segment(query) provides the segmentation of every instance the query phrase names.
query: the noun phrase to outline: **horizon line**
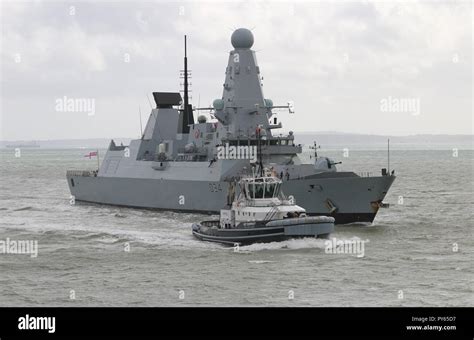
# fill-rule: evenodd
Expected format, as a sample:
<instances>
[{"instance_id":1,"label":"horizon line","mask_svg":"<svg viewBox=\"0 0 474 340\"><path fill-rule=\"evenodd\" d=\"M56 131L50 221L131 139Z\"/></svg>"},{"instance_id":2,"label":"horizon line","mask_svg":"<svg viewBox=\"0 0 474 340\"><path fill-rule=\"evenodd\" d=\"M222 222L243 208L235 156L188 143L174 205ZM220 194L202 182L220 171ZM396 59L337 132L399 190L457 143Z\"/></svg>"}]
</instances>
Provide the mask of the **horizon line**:
<instances>
[{"instance_id":1,"label":"horizon line","mask_svg":"<svg viewBox=\"0 0 474 340\"><path fill-rule=\"evenodd\" d=\"M456 137L467 136L474 137L474 133L469 134L467 133L452 134L448 133L419 133L402 135L384 134L363 133L351 132L329 131L301 131L289 130L283 133L288 133L288 131L292 131L296 134L315 134L338 135L352 135L367 136L390 137L401 138L406 137L429 136L445 136ZM87 137L83 138L79 137L75 138L62 138L40 139L0 139L0 142L29 141L47 141L70 140L82 140L105 139L121 138L130 139L140 139L140 137L113 136L115 137ZM280 134L274 133L273 135L276 136Z\"/></svg>"}]
</instances>

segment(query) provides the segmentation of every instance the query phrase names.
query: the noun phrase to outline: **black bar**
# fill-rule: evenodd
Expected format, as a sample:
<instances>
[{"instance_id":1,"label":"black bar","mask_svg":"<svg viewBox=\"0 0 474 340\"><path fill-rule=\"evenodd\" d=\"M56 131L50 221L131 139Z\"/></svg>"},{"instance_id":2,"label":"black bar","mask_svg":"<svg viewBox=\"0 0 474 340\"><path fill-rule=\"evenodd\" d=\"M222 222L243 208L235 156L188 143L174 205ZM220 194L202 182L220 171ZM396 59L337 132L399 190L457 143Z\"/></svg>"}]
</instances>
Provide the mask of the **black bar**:
<instances>
[{"instance_id":1,"label":"black bar","mask_svg":"<svg viewBox=\"0 0 474 340\"><path fill-rule=\"evenodd\" d=\"M474 312L472 308L295 308L187 308L183 307L167 308L88 308L0 308L0 339L5 340L21 337L73 338L110 337L128 337L135 339L149 335L156 336L184 336L189 337L217 335L236 336L241 336L243 340L249 335L260 337L286 337L290 339L313 335L312 339L322 336L332 338L338 337L349 338L359 337L396 338L424 338L473 339ZM27 315L41 317L55 317L55 333L50 333L46 330L18 330L19 318ZM408 330L406 326L435 326L455 326L456 330Z\"/></svg>"}]
</instances>

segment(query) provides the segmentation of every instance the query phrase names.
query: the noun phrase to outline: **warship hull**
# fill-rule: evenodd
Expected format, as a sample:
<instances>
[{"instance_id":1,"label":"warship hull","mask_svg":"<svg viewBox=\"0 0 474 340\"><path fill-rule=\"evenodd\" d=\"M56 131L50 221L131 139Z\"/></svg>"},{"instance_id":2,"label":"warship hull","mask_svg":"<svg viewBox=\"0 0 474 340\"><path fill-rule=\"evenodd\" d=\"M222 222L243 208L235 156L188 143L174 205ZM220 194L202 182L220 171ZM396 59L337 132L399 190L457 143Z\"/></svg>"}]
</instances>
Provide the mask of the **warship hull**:
<instances>
[{"instance_id":1,"label":"warship hull","mask_svg":"<svg viewBox=\"0 0 474 340\"><path fill-rule=\"evenodd\" d=\"M223 181L193 180L180 180L99 176L99 177L68 174L67 177L70 190L76 201L130 207L210 214L218 214L220 210L228 207L228 198L229 182ZM308 216L331 216L335 218L335 224L342 224L360 222L372 223L377 213L380 205L396 176L382 176L380 177L347 177L299 179L284 181L282 188L285 193L294 197L297 204L306 209Z\"/></svg>"}]
</instances>

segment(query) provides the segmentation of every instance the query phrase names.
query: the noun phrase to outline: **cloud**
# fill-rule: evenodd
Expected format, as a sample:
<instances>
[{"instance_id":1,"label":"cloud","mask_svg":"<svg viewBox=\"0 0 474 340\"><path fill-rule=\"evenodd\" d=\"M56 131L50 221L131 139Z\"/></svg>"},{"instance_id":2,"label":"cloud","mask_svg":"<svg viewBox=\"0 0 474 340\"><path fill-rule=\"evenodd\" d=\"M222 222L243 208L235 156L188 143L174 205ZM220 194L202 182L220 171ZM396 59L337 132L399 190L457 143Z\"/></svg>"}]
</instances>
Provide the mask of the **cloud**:
<instances>
[{"instance_id":1,"label":"cloud","mask_svg":"<svg viewBox=\"0 0 474 340\"><path fill-rule=\"evenodd\" d=\"M278 104L294 99L297 112L295 116L280 115L287 130L334 130L351 132L397 134L422 133L472 133L472 4L464 2L251 2L151 3L147 2L93 3L46 2L2 3L2 135L2 139L25 139L124 136L135 136L138 129L137 106L149 108L145 94L154 91L177 91L180 86L179 71L182 67L183 35L188 34L189 63L193 72L192 87L194 104L206 105L222 95L222 86L232 30L239 27L253 28L257 56L264 79L264 93ZM64 96L95 97L99 111L93 118L54 112L54 99ZM420 98L422 111L419 117L380 112L380 100L389 96ZM15 61L16 55L21 55L21 63ZM443 122L448 114L451 121Z\"/></svg>"}]
</instances>

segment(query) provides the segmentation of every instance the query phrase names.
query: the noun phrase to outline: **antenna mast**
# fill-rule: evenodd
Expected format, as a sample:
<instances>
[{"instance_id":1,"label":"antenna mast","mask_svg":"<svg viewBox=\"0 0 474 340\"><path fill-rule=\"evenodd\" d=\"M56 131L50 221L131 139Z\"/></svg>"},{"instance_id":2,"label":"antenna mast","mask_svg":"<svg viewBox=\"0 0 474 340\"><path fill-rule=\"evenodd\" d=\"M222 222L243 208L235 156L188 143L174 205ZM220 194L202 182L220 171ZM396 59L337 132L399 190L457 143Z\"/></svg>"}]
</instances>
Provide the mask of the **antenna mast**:
<instances>
[{"instance_id":1,"label":"antenna mast","mask_svg":"<svg viewBox=\"0 0 474 340\"><path fill-rule=\"evenodd\" d=\"M190 75L188 70L187 57L187 37L185 34L184 39L184 70L181 71L181 76L184 80L184 84L183 94L184 100L182 114L182 121L180 129L183 133L189 133L189 125L195 124L194 123L193 110L191 105L189 103L189 79Z\"/></svg>"},{"instance_id":2,"label":"antenna mast","mask_svg":"<svg viewBox=\"0 0 474 340\"><path fill-rule=\"evenodd\" d=\"M387 149L388 163L388 174L390 174L390 139L388 139Z\"/></svg>"},{"instance_id":3,"label":"antenna mast","mask_svg":"<svg viewBox=\"0 0 474 340\"><path fill-rule=\"evenodd\" d=\"M142 122L141 111L141 109L139 105L139 118L140 124L141 138L143 138Z\"/></svg>"},{"instance_id":4,"label":"antenna mast","mask_svg":"<svg viewBox=\"0 0 474 340\"><path fill-rule=\"evenodd\" d=\"M184 39L184 113L185 117L188 117L188 106L189 102L188 91L188 76L187 57L187 37L185 34Z\"/></svg>"},{"instance_id":5,"label":"antenna mast","mask_svg":"<svg viewBox=\"0 0 474 340\"><path fill-rule=\"evenodd\" d=\"M260 177L263 177L264 175L263 161L262 156L261 137L261 130L260 126L258 126L256 131L257 141L257 150L259 162Z\"/></svg>"}]
</instances>

